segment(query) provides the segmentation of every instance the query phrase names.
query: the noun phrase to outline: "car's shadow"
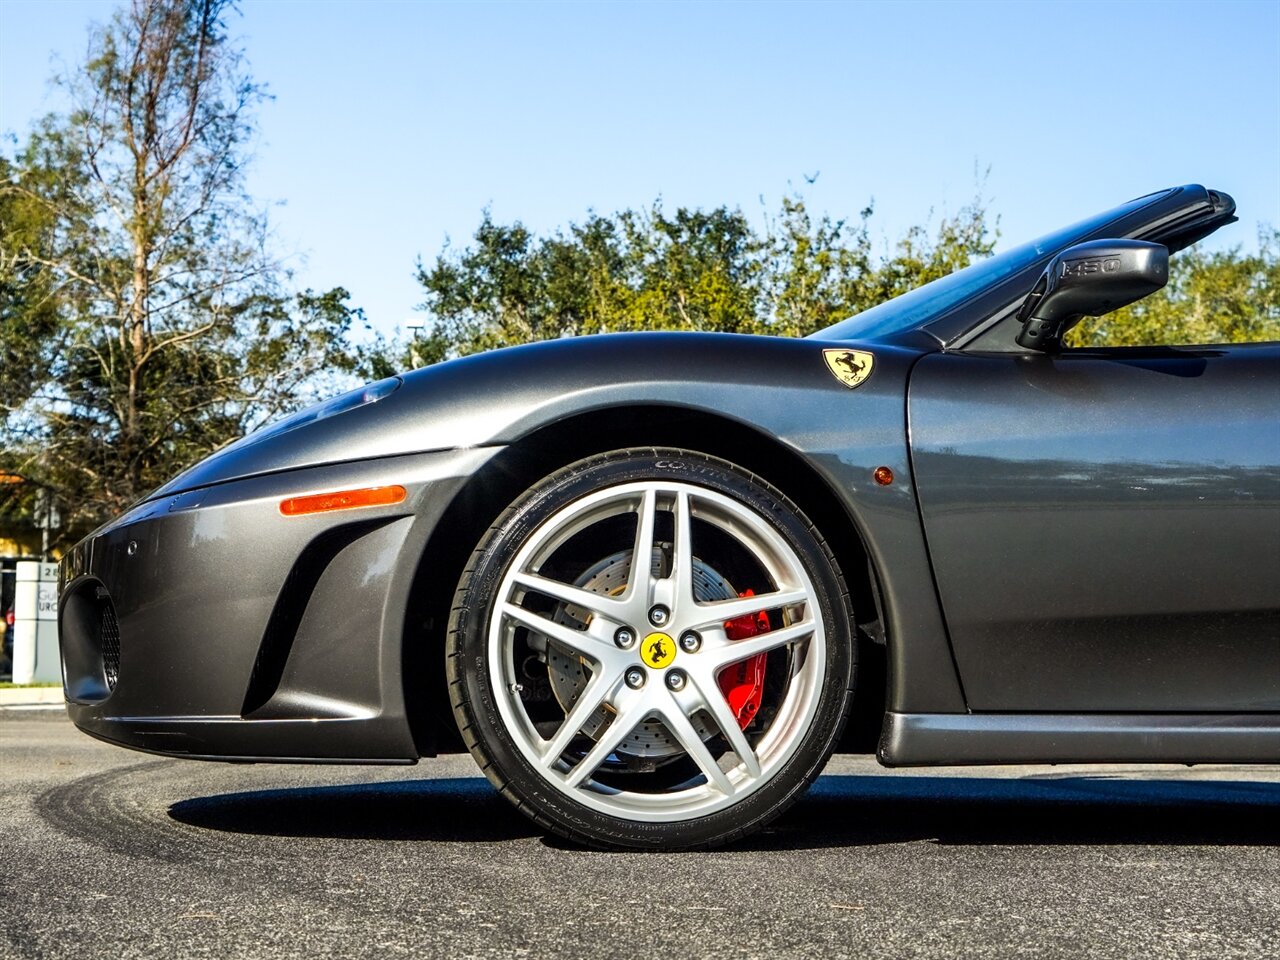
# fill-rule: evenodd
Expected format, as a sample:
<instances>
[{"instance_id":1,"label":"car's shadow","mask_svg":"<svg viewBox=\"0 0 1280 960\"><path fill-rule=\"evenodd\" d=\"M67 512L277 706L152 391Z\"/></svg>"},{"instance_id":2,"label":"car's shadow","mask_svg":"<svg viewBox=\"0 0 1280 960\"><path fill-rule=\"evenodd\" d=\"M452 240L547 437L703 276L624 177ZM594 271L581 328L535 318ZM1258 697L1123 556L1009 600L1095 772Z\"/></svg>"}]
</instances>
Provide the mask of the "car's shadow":
<instances>
[{"instance_id":1,"label":"car's shadow","mask_svg":"<svg viewBox=\"0 0 1280 960\"><path fill-rule=\"evenodd\" d=\"M169 817L191 826L236 833L290 837L443 841L494 841L539 835L538 829L505 800L482 778L400 780L365 784L291 788L221 794L181 801L169 807Z\"/></svg>"},{"instance_id":2,"label":"car's shadow","mask_svg":"<svg viewBox=\"0 0 1280 960\"><path fill-rule=\"evenodd\" d=\"M910 774L889 776L826 776L819 779L805 799L764 834L745 840L741 849L807 848L924 841L952 845L1140 844L1145 845L1280 845L1280 782L1134 779L1103 775L1050 775L1018 779Z\"/></svg>"},{"instance_id":3,"label":"car's shadow","mask_svg":"<svg viewBox=\"0 0 1280 960\"><path fill-rule=\"evenodd\" d=\"M804 849L918 841L946 844L1069 844L1280 845L1280 782L1160 780L1074 775L1011 779L914 775L883 776L829 775L819 779L808 796L766 831L730 848L738 850ZM541 832L479 778L415 780L232 793L180 801L169 808L172 819L199 828L245 834L297 837L479 842L539 836ZM552 846L569 846L549 837Z\"/></svg>"}]
</instances>

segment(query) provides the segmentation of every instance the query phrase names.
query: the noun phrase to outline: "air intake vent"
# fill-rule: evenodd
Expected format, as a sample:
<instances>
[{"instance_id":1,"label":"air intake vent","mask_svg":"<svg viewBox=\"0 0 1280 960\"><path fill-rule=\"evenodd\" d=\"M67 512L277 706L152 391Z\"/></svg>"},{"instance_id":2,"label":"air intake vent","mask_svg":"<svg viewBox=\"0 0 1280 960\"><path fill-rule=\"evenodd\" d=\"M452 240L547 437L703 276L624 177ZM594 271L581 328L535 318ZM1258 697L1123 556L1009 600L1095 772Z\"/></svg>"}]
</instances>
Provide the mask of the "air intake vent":
<instances>
[{"instance_id":1,"label":"air intake vent","mask_svg":"<svg viewBox=\"0 0 1280 960\"><path fill-rule=\"evenodd\" d=\"M76 580L66 591L59 614L59 634L66 695L73 702L88 703L104 700L113 692L118 683L121 657L121 631L115 607L106 587L100 582L85 576Z\"/></svg>"},{"instance_id":2,"label":"air intake vent","mask_svg":"<svg viewBox=\"0 0 1280 960\"><path fill-rule=\"evenodd\" d=\"M113 606L109 599L104 598L101 602L99 629L99 644L102 652L104 676L109 690L114 690L118 681L120 657L120 638L118 625Z\"/></svg>"}]
</instances>

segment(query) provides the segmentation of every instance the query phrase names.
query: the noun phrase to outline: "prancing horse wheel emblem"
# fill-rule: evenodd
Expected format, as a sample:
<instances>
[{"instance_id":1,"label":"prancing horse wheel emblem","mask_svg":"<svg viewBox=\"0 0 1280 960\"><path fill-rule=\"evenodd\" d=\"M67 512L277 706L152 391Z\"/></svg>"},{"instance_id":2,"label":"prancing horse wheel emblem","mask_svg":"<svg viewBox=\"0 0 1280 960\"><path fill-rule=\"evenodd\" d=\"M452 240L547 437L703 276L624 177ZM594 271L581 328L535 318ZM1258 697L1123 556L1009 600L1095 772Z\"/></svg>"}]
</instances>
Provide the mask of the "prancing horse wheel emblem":
<instances>
[{"instance_id":1,"label":"prancing horse wheel emblem","mask_svg":"<svg viewBox=\"0 0 1280 960\"><path fill-rule=\"evenodd\" d=\"M676 645L673 639L665 633L655 632L645 637L640 646L640 655L645 664L654 669L663 669L671 664L675 658L676 652Z\"/></svg>"}]
</instances>

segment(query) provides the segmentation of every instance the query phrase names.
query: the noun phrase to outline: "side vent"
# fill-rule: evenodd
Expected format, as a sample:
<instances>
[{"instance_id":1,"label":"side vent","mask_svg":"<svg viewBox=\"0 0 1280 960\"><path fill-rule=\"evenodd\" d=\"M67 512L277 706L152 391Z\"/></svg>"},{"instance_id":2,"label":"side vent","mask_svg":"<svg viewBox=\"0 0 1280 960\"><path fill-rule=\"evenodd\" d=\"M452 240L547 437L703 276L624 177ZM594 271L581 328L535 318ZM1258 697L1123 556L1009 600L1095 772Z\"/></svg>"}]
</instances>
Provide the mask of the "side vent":
<instances>
[{"instance_id":1,"label":"side vent","mask_svg":"<svg viewBox=\"0 0 1280 960\"><path fill-rule=\"evenodd\" d=\"M368 533L390 522L396 518L381 518L342 526L325 532L309 543L299 556L280 590L256 657L241 713L247 719L270 701L279 687L297 631L317 584L327 567L342 550Z\"/></svg>"}]
</instances>

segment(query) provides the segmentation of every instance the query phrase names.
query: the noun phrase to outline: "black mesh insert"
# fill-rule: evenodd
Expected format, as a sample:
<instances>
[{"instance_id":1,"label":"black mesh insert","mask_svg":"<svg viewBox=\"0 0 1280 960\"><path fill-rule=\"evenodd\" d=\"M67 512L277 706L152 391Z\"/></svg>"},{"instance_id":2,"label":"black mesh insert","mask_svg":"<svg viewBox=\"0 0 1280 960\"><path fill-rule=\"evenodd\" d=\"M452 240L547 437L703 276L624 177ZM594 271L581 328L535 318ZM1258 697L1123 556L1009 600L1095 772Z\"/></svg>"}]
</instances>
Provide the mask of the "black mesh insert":
<instances>
[{"instance_id":1,"label":"black mesh insert","mask_svg":"<svg viewBox=\"0 0 1280 960\"><path fill-rule=\"evenodd\" d=\"M101 604L99 630L99 641L103 659L104 676L109 689L113 690L118 680L120 656L120 638L117 620L113 606L109 600L104 600Z\"/></svg>"}]
</instances>

